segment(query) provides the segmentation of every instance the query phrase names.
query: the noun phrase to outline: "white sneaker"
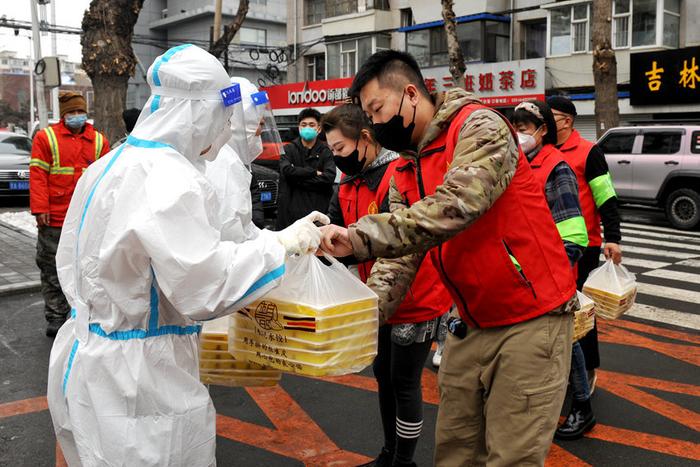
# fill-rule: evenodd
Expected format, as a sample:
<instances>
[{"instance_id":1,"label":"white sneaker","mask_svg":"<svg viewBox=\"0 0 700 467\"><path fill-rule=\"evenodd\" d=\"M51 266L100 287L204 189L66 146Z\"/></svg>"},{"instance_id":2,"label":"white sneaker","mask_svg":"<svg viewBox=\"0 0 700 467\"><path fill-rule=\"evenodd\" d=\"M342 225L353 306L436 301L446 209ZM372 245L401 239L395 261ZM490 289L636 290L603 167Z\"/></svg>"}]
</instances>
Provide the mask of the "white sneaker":
<instances>
[{"instance_id":1,"label":"white sneaker","mask_svg":"<svg viewBox=\"0 0 700 467\"><path fill-rule=\"evenodd\" d=\"M441 349L440 345L434 354L432 359L432 363L434 367L440 367L442 356L442 347Z\"/></svg>"}]
</instances>

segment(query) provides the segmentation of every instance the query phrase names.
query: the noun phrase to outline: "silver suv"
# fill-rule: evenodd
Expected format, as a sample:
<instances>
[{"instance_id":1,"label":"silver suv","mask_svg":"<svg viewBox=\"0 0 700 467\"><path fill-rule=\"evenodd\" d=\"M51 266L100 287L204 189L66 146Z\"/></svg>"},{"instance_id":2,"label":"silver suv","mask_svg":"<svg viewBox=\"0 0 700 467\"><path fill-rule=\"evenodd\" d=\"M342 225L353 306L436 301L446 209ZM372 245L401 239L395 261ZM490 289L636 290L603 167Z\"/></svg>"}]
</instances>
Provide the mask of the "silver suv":
<instances>
[{"instance_id":1,"label":"silver suv","mask_svg":"<svg viewBox=\"0 0 700 467\"><path fill-rule=\"evenodd\" d=\"M700 225L700 126L684 125L673 126L641 126L612 128L603 135L598 143L606 158L620 202L657 205L664 208L669 222L676 228L688 230Z\"/></svg>"}]
</instances>

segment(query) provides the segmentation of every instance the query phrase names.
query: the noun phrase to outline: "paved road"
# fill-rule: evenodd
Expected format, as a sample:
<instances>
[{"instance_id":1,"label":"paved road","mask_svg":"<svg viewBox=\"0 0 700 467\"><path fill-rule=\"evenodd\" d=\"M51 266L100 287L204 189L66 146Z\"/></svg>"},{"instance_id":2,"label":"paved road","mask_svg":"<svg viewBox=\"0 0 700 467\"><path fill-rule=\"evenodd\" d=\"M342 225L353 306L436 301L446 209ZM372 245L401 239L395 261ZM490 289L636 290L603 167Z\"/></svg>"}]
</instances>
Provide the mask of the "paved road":
<instances>
[{"instance_id":1,"label":"paved road","mask_svg":"<svg viewBox=\"0 0 700 467\"><path fill-rule=\"evenodd\" d=\"M593 402L599 424L584 440L554 444L547 465L556 466L602 465L607 466L691 466L700 462L700 324L700 232L671 231L655 211L624 210L625 262L637 275L640 289L637 307L622 320L601 323L600 330L603 367ZM280 386L273 388L230 389L211 386L210 390L218 412L218 464L224 466L355 465L379 452L381 440L374 380L366 370L358 375L318 380L285 375ZM0 465L62 465L56 458L56 446L44 397L48 356L51 342L43 336L42 303L38 293L0 298ZM427 366L424 373L425 428L417 454L418 465L431 466L432 442L437 398L436 373Z\"/></svg>"}]
</instances>

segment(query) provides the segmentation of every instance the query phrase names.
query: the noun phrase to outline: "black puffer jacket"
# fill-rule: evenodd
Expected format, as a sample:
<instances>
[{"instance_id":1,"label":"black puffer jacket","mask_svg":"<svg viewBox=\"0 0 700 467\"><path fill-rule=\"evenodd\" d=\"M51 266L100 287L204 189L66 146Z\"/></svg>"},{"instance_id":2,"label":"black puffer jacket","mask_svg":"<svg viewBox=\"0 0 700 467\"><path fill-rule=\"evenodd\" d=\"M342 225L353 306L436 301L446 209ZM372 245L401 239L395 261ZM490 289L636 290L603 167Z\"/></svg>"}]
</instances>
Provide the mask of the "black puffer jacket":
<instances>
[{"instance_id":1,"label":"black puffer jacket","mask_svg":"<svg viewBox=\"0 0 700 467\"><path fill-rule=\"evenodd\" d=\"M278 230L285 228L313 211L327 212L333 191L333 186L336 175L336 169L330 148L318 138L311 150L304 147L302 141L298 138L284 147L285 152L280 159L280 177L278 201L278 214L276 226Z\"/></svg>"}]
</instances>

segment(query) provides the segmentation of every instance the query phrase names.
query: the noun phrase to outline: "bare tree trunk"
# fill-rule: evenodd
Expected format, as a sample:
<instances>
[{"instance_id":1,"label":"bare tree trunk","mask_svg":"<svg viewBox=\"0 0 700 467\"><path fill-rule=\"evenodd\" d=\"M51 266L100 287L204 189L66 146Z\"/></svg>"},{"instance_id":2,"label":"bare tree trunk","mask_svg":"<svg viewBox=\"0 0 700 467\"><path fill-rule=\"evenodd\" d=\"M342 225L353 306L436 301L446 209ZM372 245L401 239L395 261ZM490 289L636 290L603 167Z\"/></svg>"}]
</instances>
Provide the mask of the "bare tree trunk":
<instances>
[{"instance_id":1,"label":"bare tree trunk","mask_svg":"<svg viewBox=\"0 0 700 467\"><path fill-rule=\"evenodd\" d=\"M211 45L209 52L217 58L220 58L222 54L226 51L233 38L240 28L247 14L249 7L249 0L239 0L238 9L236 15L229 25L225 28L225 32Z\"/></svg>"},{"instance_id":2,"label":"bare tree trunk","mask_svg":"<svg viewBox=\"0 0 700 467\"><path fill-rule=\"evenodd\" d=\"M619 124L619 112L617 86L617 64L615 54L611 44L612 0L596 0L593 4L592 38L593 44L593 70L595 89L595 101L596 131L598 139L607 130Z\"/></svg>"},{"instance_id":3,"label":"bare tree trunk","mask_svg":"<svg viewBox=\"0 0 700 467\"><path fill-rule=\"evenodd\" d=\"M124 135L126 131L122 116L125 105L129 78L134 75L136 61L131 44L134 27L145 0L92 0L89 9L85 12L82 23L81 43L82 47L82 67L91 79L94 92L94 112L93 117L97 128L104 133L110 142L114 143Z\"/></svg>"},{"instance_id":4,"label":"bare tree trunk","mask_svg":"<svg viewBox=\"0 0 700 467\"><path fill-rule=\"evenodd\" d=\"M442 8L442 14L445 24L447 40L449 63L449 69L456 87L466 88L465 79L466 67L462 51L459 45L456 30L455 15L453 7L453 0L441 0Z\"/></svg>"}]
</instances>

